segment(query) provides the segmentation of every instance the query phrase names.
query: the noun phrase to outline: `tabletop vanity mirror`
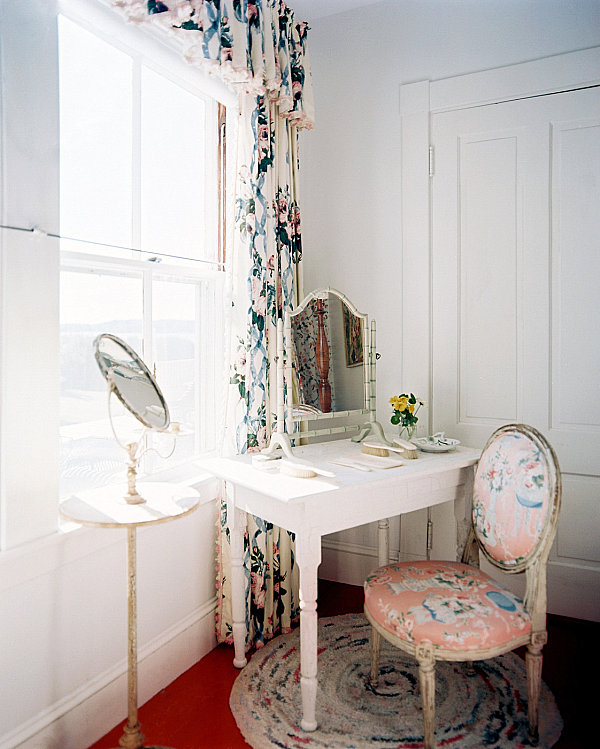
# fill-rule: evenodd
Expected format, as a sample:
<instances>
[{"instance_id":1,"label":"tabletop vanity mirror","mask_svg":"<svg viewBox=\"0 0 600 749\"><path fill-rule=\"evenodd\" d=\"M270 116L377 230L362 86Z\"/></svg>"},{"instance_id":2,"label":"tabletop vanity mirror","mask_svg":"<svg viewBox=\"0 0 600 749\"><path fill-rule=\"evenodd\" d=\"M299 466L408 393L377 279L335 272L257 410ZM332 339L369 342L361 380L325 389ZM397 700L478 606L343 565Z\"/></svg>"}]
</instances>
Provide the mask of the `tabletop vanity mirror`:
<instances>
[{"instance_id":1,"label":"tabletop vanity mirror","mask_svg":"<svg viewBox=\"0 0 600 749\"><path fill-rule=\"evenodd\" d=\"M331 288L322 288L309 293L298 306L287 311L278 326L277 395L277 424L269 446L265 452L270 453L280 446L286 455L291 456L293 442L332 434L342 437L352 433L352 439L359 442L370 433L381 442L386 441L381 427L376 420L376 398L375 393L376 371L376 328L374 319L369 322L367 314L362 313L340 292Z\"/></svg>"},{"instance_id":2,"label":"tabletop vanity mirror","mask_svg":"<svg viewBox=\"0 0 600 749\"><path fill-rule=\"evenodd\" d=\"M139 461L145 449L145 438L148 430L167 432L171 423L166 401L154 377L141 359L129 345L112 334L100 334L95 341L95 358L102 373L108 384L109 392L108 412L112 430L116 440L121 447L126 450L128 457L128 489L125 498L129 504L139 504L145 501L136 488L136 480ZM114 394L130 413L134 415L145 428L140 438L131 442L123 443L116 431L112 417L110 398ZM177 430L173 427L170 432L174 434Z\"/></svg>"}]
</instances>

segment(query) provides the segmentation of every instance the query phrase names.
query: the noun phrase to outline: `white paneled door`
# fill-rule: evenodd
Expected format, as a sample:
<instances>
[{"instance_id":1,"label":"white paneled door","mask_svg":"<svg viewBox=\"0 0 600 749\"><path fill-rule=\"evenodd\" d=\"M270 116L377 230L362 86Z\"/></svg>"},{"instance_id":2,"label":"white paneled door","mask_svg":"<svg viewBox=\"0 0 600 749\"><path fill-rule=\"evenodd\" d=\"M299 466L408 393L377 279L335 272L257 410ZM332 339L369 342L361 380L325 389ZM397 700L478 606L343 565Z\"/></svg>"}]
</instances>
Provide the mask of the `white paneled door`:
<instances>
[{"instance_id":1,"label":"white paneled door","mask_svg":"<svg viewBox=\"0 0 600 749\"><path fill-rule=\"evenodd\" d=\"M431 139L435 154L431 197L432 225L432 320L433 426L461 439L467 445L482 446L496 426L513 421L531 424L544 433L557 452L563 475L563 505L549 572L549 611L565 615L600 620L600 88L588 88L433 114L431 118Z\"/></svg>"}]
</instances>

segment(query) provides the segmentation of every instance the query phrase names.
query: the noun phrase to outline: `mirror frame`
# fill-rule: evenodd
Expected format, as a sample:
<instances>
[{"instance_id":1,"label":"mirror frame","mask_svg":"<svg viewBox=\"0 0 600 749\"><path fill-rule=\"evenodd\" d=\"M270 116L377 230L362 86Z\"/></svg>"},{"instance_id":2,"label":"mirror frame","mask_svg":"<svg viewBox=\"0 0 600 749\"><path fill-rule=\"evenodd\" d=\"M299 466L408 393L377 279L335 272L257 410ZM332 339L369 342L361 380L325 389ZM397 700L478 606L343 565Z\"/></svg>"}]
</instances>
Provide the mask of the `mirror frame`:
<instances>
[{"instance_id":1,"label":"mirror frame","mask_svg":"<svg viewBox=\"0 0 600 749\"><path fill-rule=\"evenodd\" d=\"M168 407L165 399L154 377L146 365L133 349L121 339L112 334L104 333L97 336L94 342L94 355L97 363L105 379L109 385L111 392L115 394L125 408L141 422L145 427L157 431L164 431L168 429L170 424L170 416ZM100 349L101 342L106 339L111 340L123 349L148 380L156 394L165 414L165 423L160 427L145 420L122 393L112 377L112 367L108 367Z\"/></svg>"}]
</instances>

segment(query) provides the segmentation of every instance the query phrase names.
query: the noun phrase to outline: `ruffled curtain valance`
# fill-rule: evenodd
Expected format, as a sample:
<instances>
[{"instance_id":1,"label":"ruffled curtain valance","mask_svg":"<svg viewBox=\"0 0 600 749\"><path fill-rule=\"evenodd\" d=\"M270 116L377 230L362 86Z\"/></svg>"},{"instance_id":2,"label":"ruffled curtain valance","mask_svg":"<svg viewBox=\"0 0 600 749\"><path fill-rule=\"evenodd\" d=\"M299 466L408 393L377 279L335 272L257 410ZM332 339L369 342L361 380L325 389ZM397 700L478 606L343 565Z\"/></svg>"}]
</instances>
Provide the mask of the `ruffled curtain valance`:
<instances>
[{"instance_id":1,"label":"ruffled curtain valance","mask_svg":"<svg viewBox=\"0 0 600 749\"><path fill-rule=\"evenodd\" d=\"M293 11L281 0L160 0L110 0L133 22L154 22L183 39L185 57L190 63L202 65L218 76L231 87L248 93L265 96L277 106L279 116L287 119L298 128L314 128L314 106L310 68L306 41L308 28L307 23L295 21Z\"/></svg>"}]
</instances>

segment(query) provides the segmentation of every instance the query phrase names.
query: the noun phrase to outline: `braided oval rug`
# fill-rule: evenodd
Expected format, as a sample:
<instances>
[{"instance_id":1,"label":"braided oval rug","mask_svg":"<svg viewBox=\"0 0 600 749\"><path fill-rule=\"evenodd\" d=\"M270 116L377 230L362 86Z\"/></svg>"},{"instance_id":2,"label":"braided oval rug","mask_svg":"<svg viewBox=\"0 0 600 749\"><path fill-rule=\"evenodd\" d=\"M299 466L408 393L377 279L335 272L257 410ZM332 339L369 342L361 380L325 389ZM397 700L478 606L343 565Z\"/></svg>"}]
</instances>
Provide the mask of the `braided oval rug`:
<instances>
[{"instance_id":1,"label":"braided oval rug","mask_svg":"<svg viewBox=\"0 0 600 749\"><path fill-rule=\"evenodd\" d=\"M230 707L244 739L255 749L305 747L312 749L353 749L374 748L415 749L423 746L422 716L416 662L406 654L382 640L379 687L375 690L367 686L370 663L368 623L362 615L352 614L319 620L318 647L319 688L317 698L317 730L308 734L299 727L301 712L299 630L277 637L255 653L235 681L230 698ZM459 749L491 747L513 749L527 746L527 694L525 662L513 653L475 664L475 674L469 677L461 663L436 663L436 746ZM540 699L540 749L549 748L559 739L563 724L552 693L543 682Z\"/></svg>"}]
</instances>

